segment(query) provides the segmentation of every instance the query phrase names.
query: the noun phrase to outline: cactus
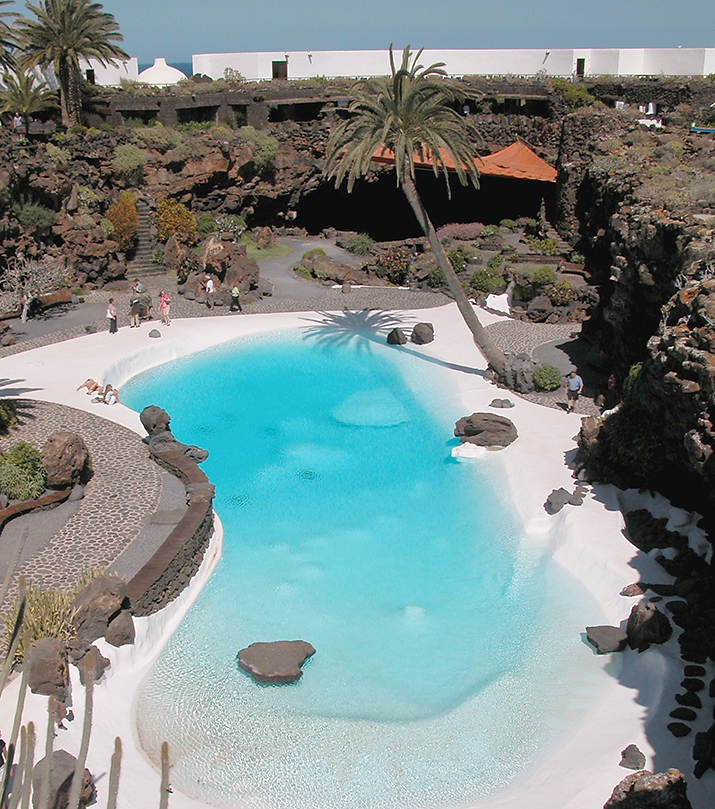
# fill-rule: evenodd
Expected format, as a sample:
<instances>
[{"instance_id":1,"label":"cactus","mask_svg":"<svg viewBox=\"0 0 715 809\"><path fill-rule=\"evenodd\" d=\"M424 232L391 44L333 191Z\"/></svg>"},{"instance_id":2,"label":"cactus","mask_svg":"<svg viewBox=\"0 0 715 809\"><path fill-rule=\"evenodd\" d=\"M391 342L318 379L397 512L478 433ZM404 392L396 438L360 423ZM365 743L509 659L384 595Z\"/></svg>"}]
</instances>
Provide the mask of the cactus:
<instances>
[{"instance_id":1,"label":"cactus","mask_svg":"<svg viewBox=\"0 0 715 809\"><path fill-rule=\"evenodd\" d=\"M36 738L35 734L34 723L29 721L27 728L28 745L26 762L22 785L22 796L21 809L29 809L29 804L32 785L32 773L34 761L34 751Z\"/></svg>"},{"instance_id":2,"label":"cactus","mask_svg":"<svg viewBox=\"0 0 715 809\"><path fill-rule=\"evenodd\" d=\"M37 803L37 809L49 809L50 786L51 760L54 736L54 728L56 713L56 701L54 697L50 696L48 703L48 717L46 741L40 795L39 801Z\"/></svg>"},{"instance_id":3,"label":"cactus","mask_svg":"<svg viewBox=\"0 0 715 809\"><path fill-rule=\"evenodd\" d=\"M115 749L111 759L111 764L109 777L107 809L116 809L118 788L119 778L121 766L122 750L121 739L116 736L115 743Z\"/></svg>"},{"instance_id":4,"label":"cactus","mask_svg":"<svg viewBox=\"0 0 715 809\"><path fill-rule=\"evenodd\" d=\"M16 743L21 722L27 688L28 666L23 666L17 703L12 730L9 742L14 748Z\"/></svg>"},{"instance_id":5,"label":"cactus","mask_svg":"<svg viewBox=\"0 0 715 809\"><path fill-rule=\"evenodd\" d=\"M21 552L27 539L28 531L27 525L23 530L20 538L17 544L0 591L0 606L2 605L8 590Z\"/></svg>"},{"instance_id":6,"label":"cactus","mask_svg":"<svg viewBox=\"0 0 715 809\"><path fill-rule=\"evenodd\" d=\"M161 748L161 776L160 799L159 809L168 809L169 794L171 790L169 783L169 770L170 766L169 761L168 742L164 741Z\"/></svg>"},{"instance_id":7,"label":"cactus","mask_svg":"<svg viewBox=\"0 0 715 809\"><path fill-rule=\"evenodd\" d=\"M93 692L95 671L94 666L94 659L92 653L88 652L84 657L82 664L84 668L85 680L85 705L83 729L79 752L77 758L68 803L68 809L79 809L79 804L91 729L93 708Z\"/></svg>"},{"instance_id":8,"label":"cactus","mask_svg":"<svg viewBox=\"0 0 715 809\"><path fill-rule=\"evenodd\" d=\"M17 809L20 801L22 790L22 778L26 768L27 752L27 730L23 726L20 736L20 752L17 766L13 780L11 797L7 805L8 809Z\"/></svg>"},{"instance_id":9,"label":"cactus","mask_svg":"<svg viewBox=\"0 0 715 809\"><path fill-rule=\"evenodd\" d=\"M20 638L26 603L26 593L27 589L24 576L20 576L18 584L19 597L18 602L18 611L2 669L0 672L0 694L2 694L8 677L12 668L15 654Z\"/></svg>"}]
</instances>

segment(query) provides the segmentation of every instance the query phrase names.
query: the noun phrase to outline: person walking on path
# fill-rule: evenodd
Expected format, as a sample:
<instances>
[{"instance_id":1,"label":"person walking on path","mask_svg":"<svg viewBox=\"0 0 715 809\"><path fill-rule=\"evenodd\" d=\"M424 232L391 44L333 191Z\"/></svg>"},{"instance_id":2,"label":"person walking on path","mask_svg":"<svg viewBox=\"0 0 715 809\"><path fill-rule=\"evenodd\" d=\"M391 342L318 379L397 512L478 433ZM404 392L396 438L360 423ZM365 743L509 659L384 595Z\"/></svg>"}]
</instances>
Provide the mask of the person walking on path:
<instances>
[{"instance_id":1,"label":"person walking on path","mask_svg":"<svg viewBox=\"0 0 715 809\"><path fill-rule=\"evenodd\" d=\"M567 411L572 412L577 401L583 390L583 379L577 374L576 370L572 370L566 379L567 395Z\"/></svg>"},{"instance_id":2,"label":"person walking on path","mask_svg":"<svg viewBox=\"0 0 715 809\"><path fill-rule=\"evenodd\" d=\"M160 317L165 326L169 326L170 324L169 312L170 308L170 299L163 289L160 293L159 302Z\"/></svg>"},{"instance_id":3,"label":"person walking on path","mask_svg":"<svg viewBox=\"0 0 715 809\"><path fill-rule=\"evenodd\" d=\"M108 304L106 315L108 320L109 328L109 333L113 334L117 333L117 311L116 307L114 303L114 298L110 298Z\"/></svg>"},{"instance_id":4,"label":"person walking on path","mask_svg":"<svg viewBox=\"0 0 715 809\"><path fill-rule=\"evenodd\" d=\"M235 284L231 291L231 300L230 311L234 311L238 310L239 312L243 312L240 302L240 288Z\"/></svg>"},{"instance_id":5,"label":"person walking on path","mask_svg":"<svg viewBox=\"0 0 715 809\"><path fill-rule=\"evenodd\" d=\"M130 328L139 328L139 318L141 305L140 302L140 296L142 289L141 285L138 278L133 285L130 300Z\"/></svg>"},{"instance_id":6,"label":"person walking on path","mask_svg":"<svg viewBox=\"0 0 715 809\"><path fill-rule=\"evenodd\" d=\"M206 303L209 310L212 310L214 305L214 282L211 276L207 274L206 277L205 283L206 299Z\"/></svg>"}]
</instances>

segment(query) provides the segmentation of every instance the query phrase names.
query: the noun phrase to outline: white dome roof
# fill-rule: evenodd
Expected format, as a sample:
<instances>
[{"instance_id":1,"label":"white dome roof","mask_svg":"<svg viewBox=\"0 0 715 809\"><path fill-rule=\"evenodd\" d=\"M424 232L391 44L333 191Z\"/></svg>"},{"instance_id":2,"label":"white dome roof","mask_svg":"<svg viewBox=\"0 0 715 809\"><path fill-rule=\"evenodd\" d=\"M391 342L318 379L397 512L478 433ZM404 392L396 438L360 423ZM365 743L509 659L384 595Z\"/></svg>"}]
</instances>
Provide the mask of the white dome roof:
<instances>
[{"instance_id":1,"label":"white dome roof","mask_svg":"<svg viewBox=\"0 0 715 809\"><path fill-rule=\"evenodd\" d=\"M167 65L165 58L156 58L153 66L142 71L138 76L138 81L155 86L165 86L175 84L182 79L187 79L186 75L181 71L171 66Z\"/></svg>"}]
</instances>

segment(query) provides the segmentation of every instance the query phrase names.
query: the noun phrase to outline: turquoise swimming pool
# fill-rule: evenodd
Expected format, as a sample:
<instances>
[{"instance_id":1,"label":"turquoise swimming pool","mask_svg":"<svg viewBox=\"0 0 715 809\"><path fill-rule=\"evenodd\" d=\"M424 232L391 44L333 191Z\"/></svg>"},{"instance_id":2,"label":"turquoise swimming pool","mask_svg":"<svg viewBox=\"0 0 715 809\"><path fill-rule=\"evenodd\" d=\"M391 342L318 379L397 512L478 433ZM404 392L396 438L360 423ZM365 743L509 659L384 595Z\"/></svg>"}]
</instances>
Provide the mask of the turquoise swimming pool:
<instances>
[{"instance_id":1,"label":"turquoise swimming pool","mask_svg":"<svg viewBox=\"0 0 715 809\"><path fill-rule=\"evenodd\" d=\"M168 410L176 437L210 450L203 468L216 487L215 508L225 528L223 555L218 567L140 690L137 704L138 730L144 748L155 761L162 741L168 739L173 759L172 781L183 792L222 806L329 809L361 807L448 807L476 801L512 784L585 710L608 680L600 662L580 640L583 625L596 622L601 612L582 587L550 559L545 548L527 541L510 499L498 455L464 463L450 458L451 430L461 413L446 392L444 373L408 351L397 351L358 337L333 344L295 333L238 341L153 369L122 386L122 399L137 411L152 403ZM236 667L236 651L252 642L302 638L317 649L298 685L260 687Z\"/></svg>"}]
</instances>

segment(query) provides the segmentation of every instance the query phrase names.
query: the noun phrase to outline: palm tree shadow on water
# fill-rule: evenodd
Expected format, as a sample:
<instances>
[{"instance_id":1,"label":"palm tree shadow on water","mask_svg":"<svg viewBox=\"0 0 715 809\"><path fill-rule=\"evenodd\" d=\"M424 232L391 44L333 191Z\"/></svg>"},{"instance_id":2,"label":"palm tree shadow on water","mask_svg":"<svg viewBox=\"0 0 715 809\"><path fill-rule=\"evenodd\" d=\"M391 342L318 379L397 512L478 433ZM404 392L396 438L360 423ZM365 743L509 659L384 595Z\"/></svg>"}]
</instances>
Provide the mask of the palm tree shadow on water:
<instances>
[{"instance_id":1,"label":"palm tree shadow on water","mask_svg":"<svg viewBox=\"0 0 715 809\"><path fill-rule=\"evenodd\" d=\"M341 313L329 312L317 312L318 318L304 318L309 323L315 324L305 329L303 339L313 339L319 345L329 347L355 345L358 351L372 352L372 345L385 345L385 332L395 328L403 327L418 322L409 320L402 314L380 310L365 309L360 311L345 310ZM484 377L485 372L479 369L442 360L403 345L395 345L395 349L421 360L441 367L460 372Z\"/></svg>"}]
</instances>

